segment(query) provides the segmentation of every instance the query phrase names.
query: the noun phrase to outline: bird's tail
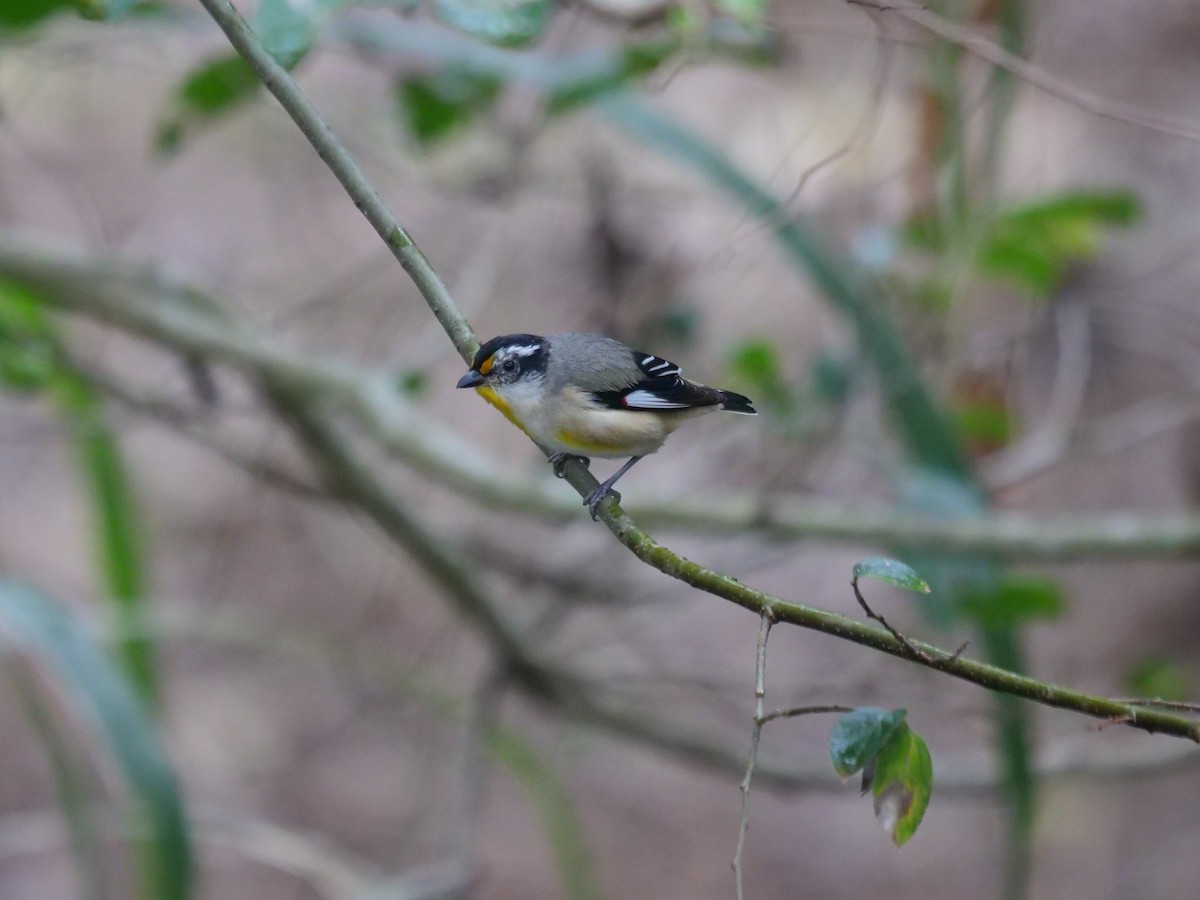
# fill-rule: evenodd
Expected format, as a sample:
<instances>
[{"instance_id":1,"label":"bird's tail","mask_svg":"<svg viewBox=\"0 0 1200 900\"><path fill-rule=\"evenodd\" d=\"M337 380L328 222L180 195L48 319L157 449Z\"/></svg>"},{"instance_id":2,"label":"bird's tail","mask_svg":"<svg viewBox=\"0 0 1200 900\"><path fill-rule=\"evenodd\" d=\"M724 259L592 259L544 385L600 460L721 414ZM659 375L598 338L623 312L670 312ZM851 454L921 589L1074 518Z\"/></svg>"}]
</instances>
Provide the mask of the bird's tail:
<instances>
[{"instance_id":1,"label":"bird's tail","mask_svg":"<svg viewBox=\"0 0 1200 900\"><path fill-rule=\"evenodd\" d=\"M735 413L747 415L757 415L757 412L753 406L751 400L744 396L734 392L721 390L721 408Z\"/></svg>"}]
</instances>

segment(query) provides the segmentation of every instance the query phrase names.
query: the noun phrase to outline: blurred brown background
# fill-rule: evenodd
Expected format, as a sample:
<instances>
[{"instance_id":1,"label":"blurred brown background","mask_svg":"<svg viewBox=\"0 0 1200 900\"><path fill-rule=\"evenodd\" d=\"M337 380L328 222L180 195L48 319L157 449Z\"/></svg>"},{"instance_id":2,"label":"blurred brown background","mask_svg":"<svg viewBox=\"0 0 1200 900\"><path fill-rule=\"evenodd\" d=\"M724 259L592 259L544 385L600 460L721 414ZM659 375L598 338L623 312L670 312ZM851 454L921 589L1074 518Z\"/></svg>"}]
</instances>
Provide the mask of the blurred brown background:
<instances>
[{"instance_id":1,"label":"blurred brown background","mask_svg":"<svg viewBox=\"0 0 1200 900\"><path fill-rule=\"evenodd\" d=\"M161 619L165 736L198 824L199 897L270 899L354 895L335 875L344 868L370 882L443 862L467 841L481 864L471 897L528 899L564 896L546 832L518 778L487 752L471 754L469 706L491 672L478 634L443 603L424 572L355 512L294 496L222 460L179 431L114 402L112 408L147 525L153 605ZM463 367L404 274L279 107L265 97L197 134L172 159L154 155L151 142L180 78L224 40L196 5L178 4L166 21L102 26L65 18L4 46L0 61L0 227L165 268L225 300L279 344L328 360L425 376L420 411L509 474L553 481L534 448L476 397L452 388ZM508 90L493 110L451 141L424 152L394 119L393 66L369 57L335 34L296 72L302 85L441 273L479 334L603 330L676 360L694 378L738 388L731 355L748 341L771 341L789 384L803 379L820 353L847 354L854 338L783 258L765 227L679 165L629 140L589 111L543 124L528 91ZM963 294L934 331L907 319L910 341L942 397L974 373L1009 404L1017 424L1010 445L1046 426L1065 351L1087 358L1070 433L1087 435L1028 471L1004 469L1003 449L977 456L997 507L1031 512L1182 511L1195 507L1200 261L1196 253L1200 144L1099 115L1021 84L1002 155L1002 195L1008 203L1077 186L1132 190L1144 210L1135 226L1106 234L1102 250L1051 302L1031 303L995 285ZM935 758L935 795L919 833L899 852L873 822L869 803L828 769L828 717L775 722L764 731L762 761L812 775L806 790L755 789L745 864L748 897L997 897L1005 816L990 783L988 697L982 690L819 635L781 626L772 635L767 706L826 703L904 707ZM387 480L437 536L464 548L487 591L550 659L587 675L627 707L743 757L753 708L755 616L648 570L582 514L568 525L493 511L373 453ZM728 61L656 71L643 90L864 258L912 208L920 179L921 32L832 0L776 3L768 16L787 49L782 65L760 69ZM741 767L702 766L588 723L567 720L512 689L490 711L552 763L575 804L602 897L731 898ZM1043 782L1031 896L1180 898L1195 895L1199 771L1182 743L1039 708L1033 714L1038 757L1051 767L1068 758L1099 770ZM775 420L710 417L690 426L621 482L626 501L757 490L868 504L889 498L886 430L869 385L797 438ZM1120 697L1130 669L1157 654L1196 674L1197 566L1187 561L1086 562L1026 568L1061 580L1070 602L1060 619L1029 628L1029 667L1039 678ZM1027 53L1041 68L1100 97L1200 122L1200 9L1188 2L1050 0L1031 9ZM86 610L99 623L88 507L60 421L41 402L0 398L0 568ZM46 762L10 694L0 693L0 898L78 896ZM303 460L250 388L219 370L220 405L204 410L175 356L84 322L70 331L86 359L191 411L195 427L305 473ZM846 582L851 564L879 547L660 532L676 551L786 598L858 615ZM561 10L534 53L558 57L618 40L628 28L574 5ZM871 594L897 625L953 647L969 633L930 631L909 597L879 586ZM96 752L97 782L118 795L121 787ZM983 84L984 65L967 60L964 76Z\"/></svg>"}]
</instances>

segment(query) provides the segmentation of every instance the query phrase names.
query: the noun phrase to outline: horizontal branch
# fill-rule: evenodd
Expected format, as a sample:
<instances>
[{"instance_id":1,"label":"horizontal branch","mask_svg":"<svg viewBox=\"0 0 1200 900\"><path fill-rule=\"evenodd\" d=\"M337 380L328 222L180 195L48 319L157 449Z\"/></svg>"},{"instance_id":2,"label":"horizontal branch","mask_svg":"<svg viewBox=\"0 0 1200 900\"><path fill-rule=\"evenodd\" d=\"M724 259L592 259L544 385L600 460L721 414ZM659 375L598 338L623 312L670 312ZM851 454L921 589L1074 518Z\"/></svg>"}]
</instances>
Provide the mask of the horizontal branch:
<instances>
[{"instance_id":1,"label":"horizontal branch","mask_svg":"<svg viewBox=\"0 0 1200 900\"><path fill-rule=\"evenodd\" d=\"M1200 743L1200 723L1191 718L1061 687L973 660L921 641L909 640L916 653L884 629L820 609L793 602L747 586L736 579L685 559L657 542L615 504L608 504L603 518L616 537L640 559L672 578L763 615L878 650L992 690L1151 732L1162 732Z\"/></svg>"},{"instance_id":2,"label":"horizontal branch","mask_svg":"<svg viewBox=\"0 0 1200 900\"><path fill-rule=\"evenodd\" d=\"M483 457L467 443L396 395L394 374L336 364L284 349L268 335L254 334L222 324L220 311L230 305L153 270L108 259L41 247L0 235L0 275L31 287L60 308L112 324L181 353L193 353L227 363L257 377L267 375L344 407L374 439L401 461L432 480L490 508L569 521L580 519L582 507L550 478L521 478ZM1087 559L1193 558L1200 555L1200 516L1193 514L1142 514L1129 512L1043 516L1015 513L996 513L956 519L926 517L892 507L766 496L745 493L658 502L630 502L629 509L645 527L662 527L718 535L760 533L773 540L821 540L1011 560L1048 562Z\"/></svg>"}]
</instances>

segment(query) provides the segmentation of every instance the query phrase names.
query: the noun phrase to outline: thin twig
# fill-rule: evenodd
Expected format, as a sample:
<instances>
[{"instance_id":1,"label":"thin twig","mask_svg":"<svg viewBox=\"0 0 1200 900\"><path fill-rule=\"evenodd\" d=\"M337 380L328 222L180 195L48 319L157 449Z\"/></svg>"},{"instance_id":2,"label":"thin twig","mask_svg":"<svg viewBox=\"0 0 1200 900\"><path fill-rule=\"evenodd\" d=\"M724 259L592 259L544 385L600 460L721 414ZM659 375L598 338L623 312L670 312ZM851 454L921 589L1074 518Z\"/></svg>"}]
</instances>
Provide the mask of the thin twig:
<instances>
[{"instance_id":1,"label":"thin twig","mask_svg":"<svg viewBox=\"0 0 1200 900\"><path fill-rule=\"evenodd\" d=\"M765 692L766 652L768 639L774 618L768 609L761 614L756 653L755 700L755 712L752 724L750 745L744 777L740 785L741 795L741 814L736 849L731 865L734 875L736 900L744 900L742 861L746 835L749 827L749 801L751 784L757 763L757 753L763 725Z\"/></svg>"},{"instance_id":2,"label":"thin twig","mask_svg":"<svg viewBox=\"0 0 1200 900\"><path fill-rule=\"evenodd\" d=\"M912 657L926 664L931 664L934 660L929 655L912 644L905 636L892 626L882 615L875 613L867 603L860 590L857 577L853 577L851 583L853 592L859 604L869 618L878 622L909 652ZM965 649L965 645L954 655L955 659Z\"/></svg>"},{"instance_id":3,"label":"thin twig","mask_svg":"<svg viewBox=\"0 0 1200 900\"><path fill-rule=\"evenodd\" d=\"M353 159L283 67L272 58L249 26L228 0L200 0L235 49L247 62L293 120L413 281L463 359L469 362L478 346L473 330L458 309L441 279L405 229L395 217Z\"/></svg>"},{"instance_id":4,"label":"thin twig","mask_svg":"<svg viewBox=\"0 0 1200 900\"><path fill-rule=\"evenodd\" d=\"M852 708L840 705L829 704L798 707L777 710L760 717L758 721L760 725L779 719L796 717L815 714L838 713L852 712Z\"/></svg>"},{"instance_id":5,"label":"thin twig","mask_svg":"<svg viewBox=\"0 0 1200 900\"><path fill-rule=\"evenodd\" d=\"M1043 68L1009 51L969 29L957 25L915 3L894 4L871 0L844 0L848 5L857 6L876 13L893 14L942 39L960 47L978 57L1015 75L1039 90L1100 117L1137 126L1170 136L1200 143L1200 124L1191 119L1146 110L1135 104L1112 100L1082 88L1054 75Z\"/></svg>"}]
</instances>

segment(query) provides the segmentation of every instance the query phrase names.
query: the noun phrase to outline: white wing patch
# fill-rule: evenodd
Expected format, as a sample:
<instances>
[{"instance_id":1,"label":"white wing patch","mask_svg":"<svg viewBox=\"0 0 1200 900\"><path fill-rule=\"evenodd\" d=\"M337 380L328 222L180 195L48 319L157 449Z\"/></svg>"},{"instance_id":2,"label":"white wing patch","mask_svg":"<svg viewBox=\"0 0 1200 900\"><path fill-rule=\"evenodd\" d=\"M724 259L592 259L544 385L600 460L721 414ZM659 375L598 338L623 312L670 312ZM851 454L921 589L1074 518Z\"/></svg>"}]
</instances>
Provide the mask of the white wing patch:
<instances>
[{"instance_id":1,"label":"white wing patch","mask_svg":"<svg viewBox=\"0 0 1200 900\"><path fill-rule=\"evenodd\" d=\"M635 390L621 398L624 405L631 408L648 409L679 409L688 408L688 404L665 399L647 390Z\"/></svg>"}]
</instances>

